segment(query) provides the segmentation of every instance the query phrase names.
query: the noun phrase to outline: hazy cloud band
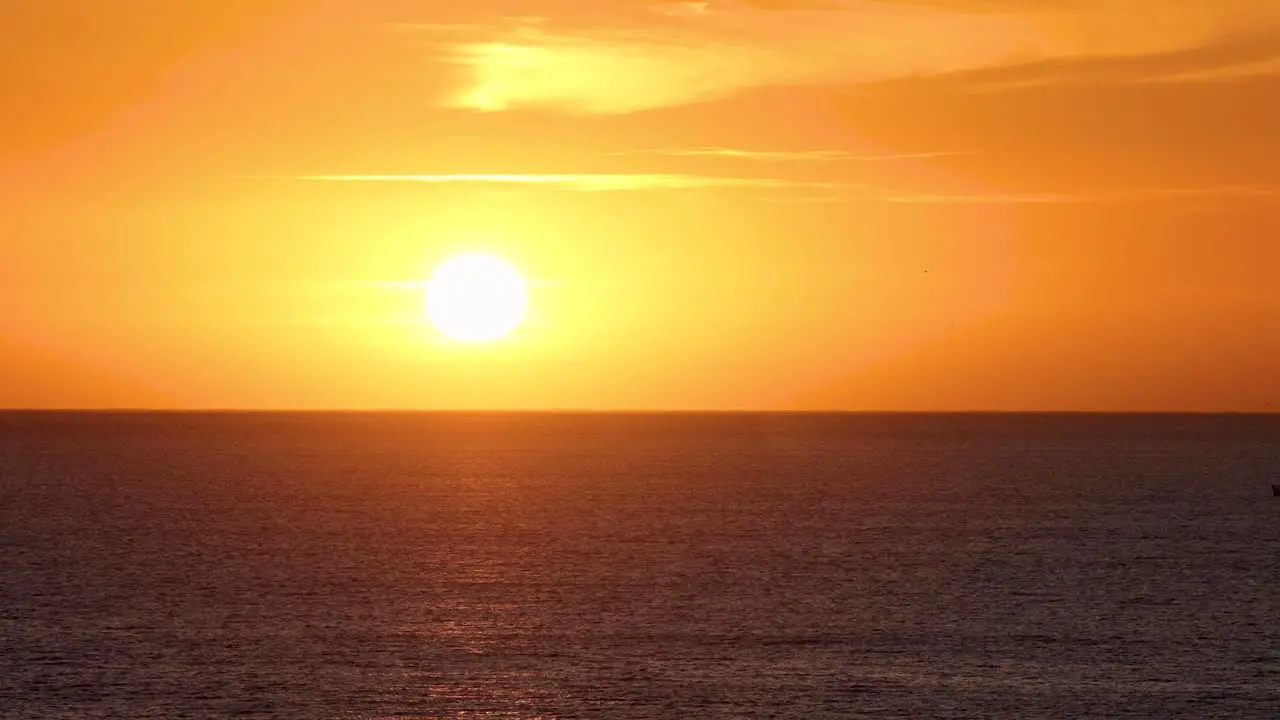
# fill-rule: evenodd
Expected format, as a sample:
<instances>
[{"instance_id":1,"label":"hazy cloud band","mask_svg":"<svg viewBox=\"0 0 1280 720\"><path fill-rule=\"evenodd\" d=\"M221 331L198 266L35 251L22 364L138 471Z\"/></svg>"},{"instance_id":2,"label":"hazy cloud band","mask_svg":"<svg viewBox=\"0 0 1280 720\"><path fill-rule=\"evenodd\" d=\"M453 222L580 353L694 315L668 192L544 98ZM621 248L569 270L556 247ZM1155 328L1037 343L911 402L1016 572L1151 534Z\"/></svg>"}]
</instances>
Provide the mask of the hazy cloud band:
<instances>
[{"instance_id":1,"label":"hazy cloud band","mask_svg":"<svg viewBox=\"0 0 1280 720\"><path fill-rule=\"evenodd\" d=\"M291 179L313 181L352 182L417 183L441 185L457 184L537 186L579 192L604 192L678 189L735 188L783 189L848 188L856 186L846 184L767 178L724 177L682 174L396 174L392 175L317 175L295 176Z\"/></svg>"},{"instance_id":2,"label":"hazy cloud band","mask_svg":"<svg viewBox=\"0 0 1280 720\"><path fill-rule=\"evenodd\" d=\"M960 72L1063 59L1144 57L1201 48L1241 35L1280 31L1280 0L1079 0L1071 3L940 0L932 3L859 0L821 3L662 3L640 18L630 14L609 25L562 24L556 16L496 26L462 39L453 31L438 37L446 60L463 69L463 89L444 100L447 106L486 111L534 107L589 113L624 113L722 98L755 87L792 84L845 85ZM1247 72L1280 72L1272 62L1253 62ZM1212 66L1205 71L1232 73Z\"/></svg>"}]
</instances>

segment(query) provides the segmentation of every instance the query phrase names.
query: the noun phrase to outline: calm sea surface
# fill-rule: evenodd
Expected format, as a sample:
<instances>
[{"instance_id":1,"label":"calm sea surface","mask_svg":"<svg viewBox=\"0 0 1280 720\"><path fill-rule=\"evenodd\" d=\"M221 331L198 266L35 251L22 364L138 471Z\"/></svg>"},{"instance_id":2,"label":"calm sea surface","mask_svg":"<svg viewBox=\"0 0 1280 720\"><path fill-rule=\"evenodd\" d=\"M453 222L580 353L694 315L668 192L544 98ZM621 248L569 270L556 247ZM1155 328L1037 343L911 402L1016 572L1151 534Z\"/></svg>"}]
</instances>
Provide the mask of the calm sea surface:
<instances>
[{"instance_id":1,"label":"calm sea surface","mask_svg":"<svg viewBox=\"0 0 1280 720\"><path fill-rule=\"evenodd\" d=\"M52 415L0 414L0 717L7 718L1209 718L1280 718L1280 499L1270 498L1270 483L1280 481L1280 417L931 416L213 415Z\"/></svg>"}]
</instances>

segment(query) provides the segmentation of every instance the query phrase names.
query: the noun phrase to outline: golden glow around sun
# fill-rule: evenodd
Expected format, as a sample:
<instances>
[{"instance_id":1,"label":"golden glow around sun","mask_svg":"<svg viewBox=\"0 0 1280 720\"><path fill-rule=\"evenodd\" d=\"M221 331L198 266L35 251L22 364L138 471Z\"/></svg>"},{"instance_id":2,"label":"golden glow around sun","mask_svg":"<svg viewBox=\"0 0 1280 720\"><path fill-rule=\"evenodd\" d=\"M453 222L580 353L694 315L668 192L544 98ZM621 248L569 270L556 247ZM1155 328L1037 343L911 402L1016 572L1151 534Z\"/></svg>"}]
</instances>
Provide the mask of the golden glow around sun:
<instances>
[{"instance_id":1,"label":"golden glow around sun","mask_svg":"<svg viewBox=\"0 0 1280 720\"><path fill-rule=\"evenodd\" d=\"M429 318L439 331L451 339L466 342L481 342L497 340L506 337L522 323L526 315L528 302L526 283L515 268L500 258L490 255L470 254L456 257L443 264L433 274L426 285L426 305Z\"/></svg>"}]
</instances>

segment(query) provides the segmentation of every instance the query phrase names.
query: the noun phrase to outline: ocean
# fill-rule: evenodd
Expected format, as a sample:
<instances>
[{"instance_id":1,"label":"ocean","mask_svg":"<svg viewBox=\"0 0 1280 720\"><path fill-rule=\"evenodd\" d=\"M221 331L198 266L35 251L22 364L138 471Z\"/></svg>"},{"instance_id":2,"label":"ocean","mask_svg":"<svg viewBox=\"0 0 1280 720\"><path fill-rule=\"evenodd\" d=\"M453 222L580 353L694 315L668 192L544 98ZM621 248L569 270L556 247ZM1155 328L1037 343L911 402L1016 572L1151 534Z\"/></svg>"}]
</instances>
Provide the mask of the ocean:
<instances>
[{"instance_id":1,"label":"ocean","mask_svg":"<svg viewBox=\"0 0 1280 720\"><path fill-rule=\"evenodd\" d=\"M499 718L1280 718L1280 503L1269 486L1280 481L1280 416L595 414L100 414L0 413L0 718L494 719Z\"/></svg>"}]
</instances>

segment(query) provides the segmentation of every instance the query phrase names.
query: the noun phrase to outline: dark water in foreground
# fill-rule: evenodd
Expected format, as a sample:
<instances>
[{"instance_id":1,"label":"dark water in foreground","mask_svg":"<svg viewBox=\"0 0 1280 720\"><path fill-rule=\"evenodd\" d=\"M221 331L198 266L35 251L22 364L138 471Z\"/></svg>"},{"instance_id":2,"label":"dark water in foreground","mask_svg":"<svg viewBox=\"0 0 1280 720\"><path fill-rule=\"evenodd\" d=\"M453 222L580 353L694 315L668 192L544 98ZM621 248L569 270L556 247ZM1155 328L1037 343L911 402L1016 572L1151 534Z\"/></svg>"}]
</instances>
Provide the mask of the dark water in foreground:
<instances>
[{"instance_id":1,"label":"dark water in foreground","mask_svg":"<svg viewBox=\"0 0 1280 720\"><path fill-rule=\"evenodd\" d=\"M1280 482L1280 417L900 416L220 416L0 415L0 718L825 718L1280 718L1280 501L1270 498L1270 482Z\"/></svg>"}]
</instances>

